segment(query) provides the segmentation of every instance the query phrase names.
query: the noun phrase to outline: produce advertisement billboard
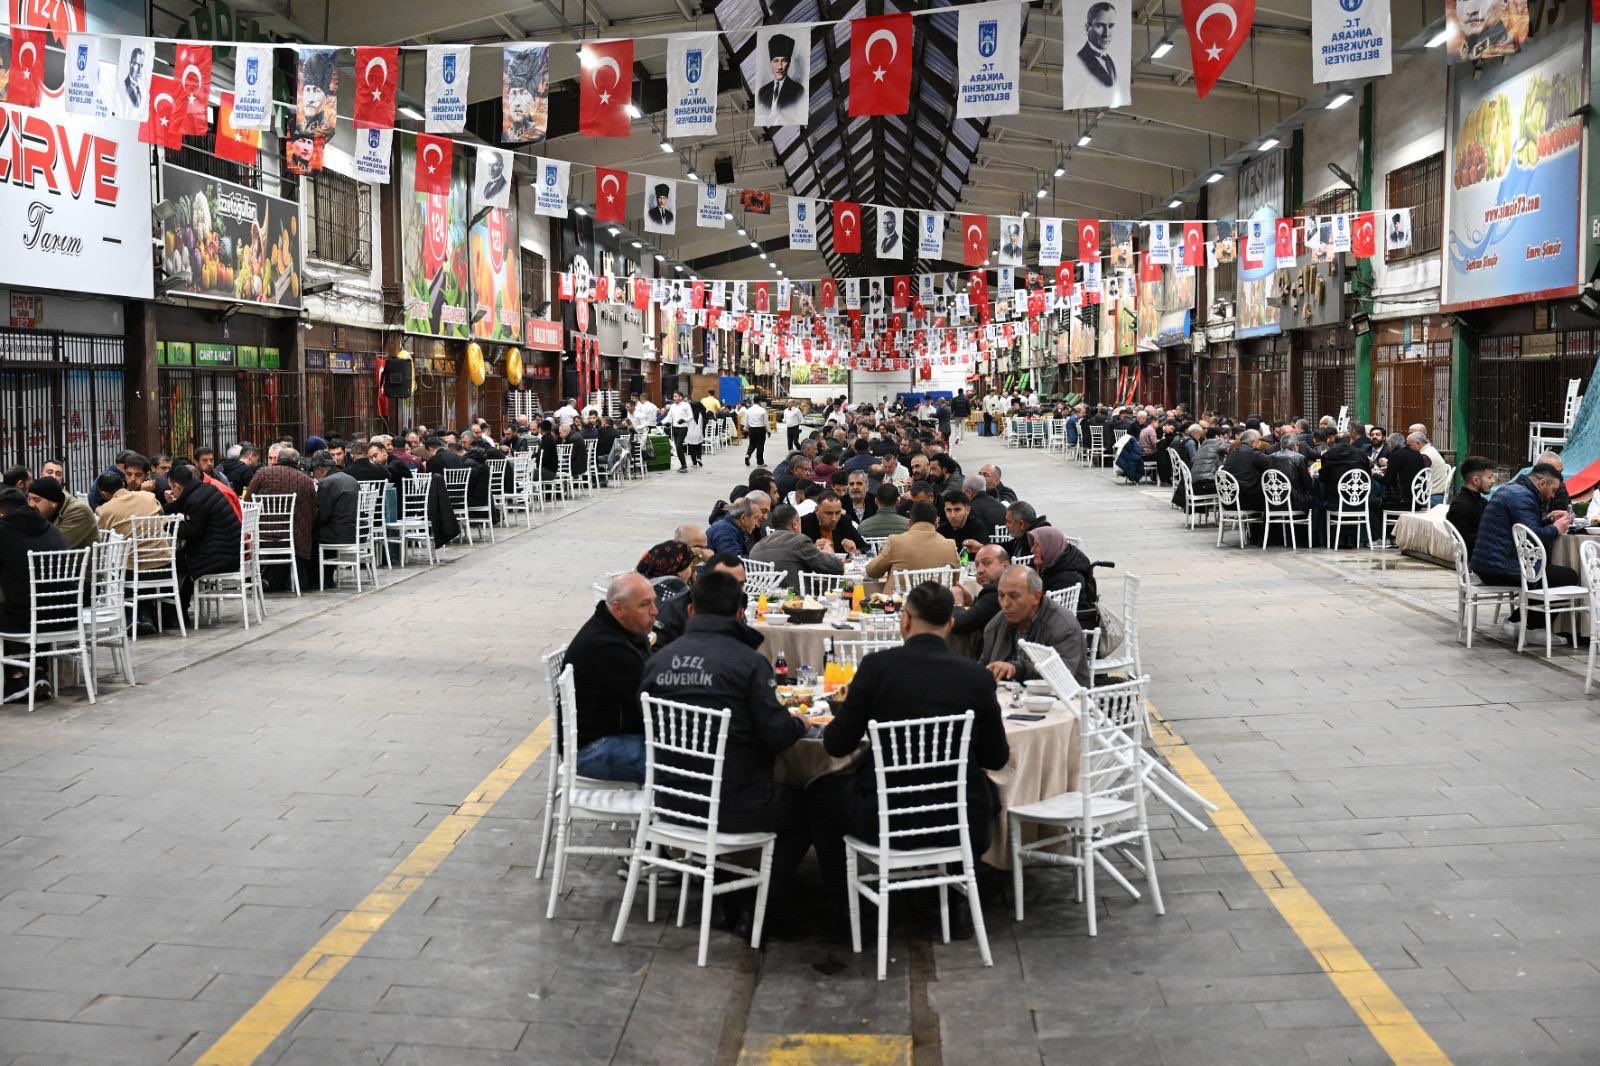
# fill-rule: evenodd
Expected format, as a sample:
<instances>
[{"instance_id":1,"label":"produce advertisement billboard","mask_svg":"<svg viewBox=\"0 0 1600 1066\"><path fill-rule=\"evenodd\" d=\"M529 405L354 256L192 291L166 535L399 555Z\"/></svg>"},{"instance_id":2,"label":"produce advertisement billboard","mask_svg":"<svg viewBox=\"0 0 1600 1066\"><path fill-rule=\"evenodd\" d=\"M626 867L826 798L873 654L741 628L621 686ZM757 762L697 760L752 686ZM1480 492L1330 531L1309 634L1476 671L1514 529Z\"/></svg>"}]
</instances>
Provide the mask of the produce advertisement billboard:
<instances>
[{"instance_id":1,"label":"produce advertisement billboard","mask_svg":"<svg viewBox=\"0 0 1600 1066\"><path fill-rule=\"evenodd\" d=\"M168 164L161 165L163 208L157 215L163 268L170 279L188 277L172 291L211 299L294 308L300 308L301 256L298 229L298 206L293 202Z\"/></svg>"},{"instance_id":2,"label":"produce advertisement billboard","mask_svg":"<svg viewBox=\"0 0 1600 1066\"><path fill-rule=\"evenodd\" d=\"M470 274L473 303L472 332L474 337L522 343L522 319L520 299L520 249L515 212L505 209L479 207L482 217L477 219L469 231Z\"/></svg>"},{"instance_id":3,"label":"produce advertisement billboard","mask_svg":"<svg viewBox=\"0 0 1600 1066\"><path fill-rule=\"evenodd\" d=\"M435 195L415 191L415 145L409 144L400 152L401 172L397 193L401 215L405 332L450 338L469 337L468 218L468 159L459 152L453 154L449 195Z\"/></svg>"}]
</instances>

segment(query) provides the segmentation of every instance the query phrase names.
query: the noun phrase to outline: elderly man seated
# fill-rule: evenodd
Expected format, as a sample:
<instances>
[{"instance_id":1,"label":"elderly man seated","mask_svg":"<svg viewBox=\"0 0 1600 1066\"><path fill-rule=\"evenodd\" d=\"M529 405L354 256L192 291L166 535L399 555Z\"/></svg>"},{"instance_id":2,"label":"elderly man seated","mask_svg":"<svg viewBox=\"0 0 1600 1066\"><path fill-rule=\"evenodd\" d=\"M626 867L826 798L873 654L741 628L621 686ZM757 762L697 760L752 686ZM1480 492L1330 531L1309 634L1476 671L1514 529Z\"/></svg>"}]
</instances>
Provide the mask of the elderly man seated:
<instances>
[{"instance_id":1,"label":"elderly man seated","mask_svg":"<svg viewBox=\"0 0 1600 1066\"><path fill-rule=\"evenodd\" d=\"M753 490L731 504L723 515L706 530L707 547L712 553L727 552L748 557L755 540L755 531L761 527L771 506L771 498L763 492Z\"/></svg>"},{"instance_id":2,"label":"elderly man seated","mask_svg":"<svg viewBox=\"0 0 1600 1066\"><path fill-rule=\"evenodd\" d=\"M1087 658L1083 632L1075 616L1045 599L1042 579L1036 570L1026 566L1010 565L999 580L999 614L985 626L979 657L998 681L1026 681L1039 677L1031 661L1019 646L1022 640L1054 648L1080 685L1089 687L1093 678Z\"/></svg>"},{"instance_id":3,"label":"elderly man seated","mask_svg":"<svg viewBox=\"0 0 1600 1066\"><path fill-rule=\"evenodd\" d=\"M634 571L616 576L608 585L605 598L568 645L564 663L573 666L578 737L578 774L589 778L643 783L645 766L643 720L637 694L650 648L648 636L657 619L657 600L650 582Z\"/></svg>"},{"instance_id":4,"label":"elderly man seated","mask_svg":"<svg viewBox=\"0 0 1600 1066\"><path fill-rule=\"evenodd\" d=\"M786 587L798 587L800 573L844 574L844 557L827 551L804 533L801 519L793 506L783 503L772 512L770 528L766 536L751 549L748 557L754 561L771 562L783 576L780 583Z\"/></svg>"},{"instance_id":5,"label":"elderly man seated","mask_svg":"<svg viewBox=\"0 0 1600 1066\"><path fill-rule=\"evenodd\" d=\"M956 543L940 534L937 527L938 514L932 505L920 502L913 505L909 517L909 526L906 532L890 536L883 550L867 564L866 573L868 578L891 582L895 569L927 569L935 567L954 567L960 565Z\"/></svg>"}]
</instances>

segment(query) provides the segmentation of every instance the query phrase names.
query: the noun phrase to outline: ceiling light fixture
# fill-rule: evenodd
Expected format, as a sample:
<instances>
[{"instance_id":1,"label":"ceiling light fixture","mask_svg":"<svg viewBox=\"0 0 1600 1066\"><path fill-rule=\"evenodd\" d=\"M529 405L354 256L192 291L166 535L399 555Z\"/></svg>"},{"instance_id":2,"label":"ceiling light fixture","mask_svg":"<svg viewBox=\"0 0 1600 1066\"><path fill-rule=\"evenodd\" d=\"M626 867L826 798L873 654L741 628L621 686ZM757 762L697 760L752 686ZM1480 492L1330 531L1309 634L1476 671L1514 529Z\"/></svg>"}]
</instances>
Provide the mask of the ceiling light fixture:
<instances>
[{"instance_id":1,"label":"ceiling light fixture","mask_svg":"<svg viewBox=\"0 0 1600 1066\"><path fill-rule=\"evenodd\" d=\"M1066 173L1066 168L1063 166L1057 166L1053 172L1053 176L1058 179L1064 177Z\"/></svg>"},{"instance_id":2,"label":"ceiling light fixture","mask_svg":"<svg viewBox=\"0 0 1600 1066\"><path fill-rule=\"evenodd\" d=\"M1043 199L1047 194L1047 188L1041 188L1036 191L1036 199Z\"/></svg>"},{"instance_id":3,"label":"ceiling light fixture","mask_svg":"<svg viewBox=\"0 0 1600 1066\"><path fill-rule=\"evenodd\" d=\"M636 240L630 243L633 249L641 249L643 246L641 241Z\"/></svg>"},{"instance_id":4,"label":"ceiling light fixture","mask_svg":"<svg viewBox=\"0 0 1600 1066\"><path fill-rule=\"evenodd\" d=\"M636 120L642 118L642 112L636 105L630 102L626 107L626 112L630 119Z\"/></svg>"},{"instance_id":5,"label":"ceiling light fixture","mask_svg":"<svg viewBox=\"0 0 1600 1066\"><path fill-rule=\"evenodd\" d=\"M1174 44L1170 37L1164 37L1158 44L1151 54L1151 59L1156 60L1163 58L1172 51Z\"/></svg>"},{"instance_id":6,"label":"ceiling light fixture","mask_svg":"<svg viewBox=\"0 0 1600 1066\"><path fill-rule=\"evenodd\" d=\"M1222 180L1225 175L1219 171L1215 171L1208 175L1206 179L1206 184L1214 184Z\"/></svg>"},{"instance_id":7,"label":"ceiling light fixture","mask_svg":"<svg viewBox=\"0 0 1600 1066\"><path fill-rule=\"evenodd\" d=\"M614 237L618 236L621 232L620 228L614 226L608 228L608 235Z\"/></svg>"},{"instance_id":8,"label":"ceiling light fixture","mask_svg":"<svg viewBox=\"0 0 1600 1066\"><path fill-rule=\"evenodd\" d=\"M724 210L723 215L724 220L732 220L734 216L733 216L731 212L725 211Z\"/></svg>"},{"instance_id":9,"label":"ceiling light fixture","mask_svg":"<svg viewBox=\"0 0 1600 1066\"><path fill-rule=\"evenodd\" d=\"M587 209L580 205L575 205L574 210L578 215L587 217L588 213Z\"/></svg>"},{"instance_id":10,"label":"ceiling light fixture","mask_svg":"<svg viewBox=\"0 0 1600 1066\"><path fill-rule=\"evenodd\" d=\"M659 263L664 262L665 260L665 256L659 252L654 255L654 260Z\"/></svg>"},{"instance_id":11,"label":"ceiling light fixture","mask_svg":"<svg viewBox=\"0 0 1600 1066\"><path fill-rule=\"evenodd\" d=\"M745 227L738 227L737 232L742 237L748 237L748 233Z\"/></svg>"},{"instance_id":12,"label":"ceiling light fixture","mask_svg":"<svg viewBox=\"0 0 1600 1066\"><path fill-rule=\"evenodd\" d=\"M1346 92L1340 92L1330 99L1325 106L1325 110L1336 110L1342 107L1353 99L1353 94Z\"/></svg>"},{"instance_id":13,"label":"ceiling light fixture","mask_svg":"<svg viewBox=\"0 0 1600 1066\"><path fill-rule=\"evenodd\" d=\"M1257 152L1265 152L1277 147L1281 143L1278 138L1269 136L1258 145Z\"/></svg>"},{"instance_id":14,"label":"ceiling light fixture","mask_svg":"<svg viewBox=\"0 0 1600 1066\"><path fill-rule=\"evenodd\" d=\"M687 178L692 181L698 181L699 179L697 173L691 168L687 173Z\"/></svg>"},{"instance_id":15,"label":"ceiling light fixture","mask_svg":"<svg viewBox=\"0 0 1600 1066\"><path fill-rule=\"evenodd\" d=\"M1178 198L1173 198L1167 205L1169 209L1177 209L1182 207L1182 200Z\"/></svg>"},{"instance_id":16,"label":"ceiling light fixture","mask_svg":"<svg viewBox=\"0 0 1600 1066\"><path fill-rule=\"evenodd\" d=\"M1031 212L1025 209L1021 213L1020 217L1025 220L1031 217Z\"/></svg>"},{"instance_id":17,"label":"ceiling light fixture","mask_svg":"<svg viewBox=\"0 0 1600 1066\"><path fill-rule=\"evenodd\" d=\"M1089 133L1085 132L1077 139L1076 145L1080 147L1088 146L1091 142L1092 138Z\"/></svg>"},{"instance_id":18,"label":"ceiling light fixture","mask_svg":"<svg viewBox=\"0 0 1600 1066\"><path fill-rule=\"evenodd\" d=\"M400 114L417 121L421 121L425 118L420 111L413 107L408 105L404 105L399 108Z\"/></svg>"},{"instance_id":19,"label":"ceiling light fixture","mask_svg":"<svg viewBox=\"0 0 1600 1066\"><path fill-rule=\"evenodd\" d=\"M679 273L683 272L685 268L682 263L677 263L679 264L674 264L674 270Z\"/></svg>"},{"instance_id":20,"label":"ceiling light fixture","mask_svg":"<svg viewBox=\"0 0 1600 1066\"><path fill-rule=\"evenodd\" d=\"M1427 41L1426 47L1430 49L1439 47L1448 41L1450 34L1448 26L1442 28Z\"/></svg>"},{"instance_id":21,"label":"ceiling light fixture","mask_svg":"<svg viewBox=\"0 0 1600 1066\"><path fill-rule=\"evenodd\" d=\"M670 153L674 151L673 145L667 140L663 139L660 143L660 150L664 153Z\"/></svg>"}]
</instances>

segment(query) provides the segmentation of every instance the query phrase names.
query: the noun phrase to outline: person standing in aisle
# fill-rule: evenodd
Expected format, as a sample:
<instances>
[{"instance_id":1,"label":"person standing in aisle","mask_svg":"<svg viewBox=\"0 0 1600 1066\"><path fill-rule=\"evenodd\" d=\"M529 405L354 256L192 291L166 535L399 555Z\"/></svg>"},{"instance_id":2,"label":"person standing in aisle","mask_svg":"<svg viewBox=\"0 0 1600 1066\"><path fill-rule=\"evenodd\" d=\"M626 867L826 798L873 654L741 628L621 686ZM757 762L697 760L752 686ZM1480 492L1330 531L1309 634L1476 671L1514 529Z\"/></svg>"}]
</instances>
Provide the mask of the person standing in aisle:
<instances>
[{"instance_id":1,"label":"person standing in aisle","mask_svg":"<svg viewBox=\"0 0 1600 1066\"><path fill-rule=\"evenodd\" d=\"M787 450L791 452L798 450L802 423L802 413L796 400L790 398L783 414L783 424L786 430L787 440Z\"/></svg>"},{"instance_id":2,"label":"person standing in aisle","mask_svg":"<svg viewBox=\"0 0 1600 1066\"><path fill-rule=\"evenodd\" d=\"M685 446L690 424L694 418L692 408L681 392L673 392L673 402L666 411L666 418L681 472L687 472L688 468Z\"/></svg>"},{"instance_id":3,"label":"person standing in aisle","mask_svg":"<svg viewBox=\"0 0 1600 1066\"><path fill-rule=\"evenodd\" d=\"M950 410L953 436L949 439L951 444L960 443L963 438L963 431L967 420L971 413L971 402L965 393L964 389L958 389L956 396L950 402Z\"/></svg>"},{"instance_id":4,"label":"person standing in aisle","mask_svg":"<svg viewBox=\"0 0 1600 1066\"><path fill-rule=\"evenodd\" d=\"M743 414L743 422L748 439L747 451L744 460L746 466L750 465L751 455L756 456L756 466L765 466L764 451L769 422L769 414L758 398L753 398Z\"/></svg>"}]
</instances>

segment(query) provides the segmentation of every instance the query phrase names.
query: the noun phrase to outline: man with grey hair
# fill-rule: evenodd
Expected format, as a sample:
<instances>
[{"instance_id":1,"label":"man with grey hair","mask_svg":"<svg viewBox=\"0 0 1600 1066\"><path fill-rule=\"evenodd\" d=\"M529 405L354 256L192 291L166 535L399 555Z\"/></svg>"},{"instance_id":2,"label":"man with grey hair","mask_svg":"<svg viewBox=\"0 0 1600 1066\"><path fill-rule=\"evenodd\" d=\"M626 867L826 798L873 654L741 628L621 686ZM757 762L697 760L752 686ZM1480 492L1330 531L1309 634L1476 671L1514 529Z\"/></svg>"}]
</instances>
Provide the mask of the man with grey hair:
<instances>
[{"instance_id":1,"label":"man with grey hair","mask_svg":"<svg viewBox=\"0 0 1600 1066\"><path fill-rule=\"evenodd\" d=\"M1082 629L1075 616L1045 599L1042 578L1031 566L1010 565L998 581L999 612L984 628L978 657L998 681L1025 681L1040 677L1031 661L1019 646L1022 641L1048 646L1056 650L1079 684L1088 687L1093 682Z\"/></svg>"},{"instance_id":2,"label":"man with grey hair","mask_svg":"<svg viewBox=\"0 0 1600 1066\"><path fill-rule=\"evenodd\" d=\"M673 539L680 541L689 547L697 563L703 562L711 556L706 534L699 526L691 523L686 523L679 526L674 530Z\"/></svg>"},{"instance_id":3,"label":"man with grey hair","mask_svg":"<svg viewBox=\"0 0 1600 1066\"><path fill-rule=\"evenodd\" d=\"M1245 511L1263 511L1265 504L1261 486L1262 476L1269 466L1265 452L1269 444L1258 430L1248 429L1240 435L1238 444L1227 456L1221 468L1235 478L1239 486L1239 507Z\"/></svg>"},{"instance_id":4,"label":"man with grey hair","mask_svg":"<svg viewBox=\"0 0 1600 1066\"><path fill-rule=\"evenodd\" d=\"M1004 525L1006 520L1006 505L997 498L988 494L988 483L982 475L967 475L961 479L961 491L968 500L973 517L981 526L987 536L992 536L995 527Z\"/></svg>"},{"instance_id":5,"label":"man with grey hair","mask_svg":"<svg viewBox=\"0 0 1600 1066\"><path fill-rule=\"evenodd\" d=\"M1414 482L1418 475L1429 470L1430 462L1422 449L1429 441L1422 432L1412 432L1402 439L1399 434L1391 435L1389 452L1384 468L1384 486L1383 510L1409 512L1412 508Z\"/></svg>"},{"instance_id":6,"label":"man with grey hair","mask_svg":"<svg viewBox=\"0 0 1600 1066\"><path fill-rule=\"evenodd\" d=\"M651 583L632 570L612 579L601 602L568 645L564 662L573 669L576 708L562 708L563 713L574 713L578 734L578 772L582 777L643 783L645 762L642 710L637 696L650 650L648 638L657 618L657 600Z\"/></svg>"},{"instance_id":7,"label":"man with grey hair","mask_svg":"<svg viewBox=\"0 0 1600 1066\"><path fill-rule=\"evenodd\" d=\"M314 532L317 510L315 481L300 469L300 457L297 450L286 444L278 447L276 462L257 469L241 497L254 501L262 496L288 495L293 497L292 524L295 560L293 571L282 560L262 562L263 581L268 591L281 591L292 588L298 595L302 586L313 584L316 579L314 560L315 550ZM265 528L261 539L263 546L281 545L287 537L270 535Z\"/></svg>"},{"instance_id":8,"label":"man with grey hair","mask_svg":"<svg viewBox=\"0 0 1600 1066\"><path fill-rule=\"evenodd\" d=\"M1413 424L1408 429L1409 435L1421 437L1422 441L1421 452L1429 461L1430 488L1430 507L1444 503L1449 493L1453 472L1437 449L1426 435L1426 427L1421 424Z\"/></svg>"},{"instance_id":9,"label":"man with grey hair","mask_svg":"<svg viewBox=\"0 0 1600 1066\"><path fill-rule=\"evenodd\" d=\"M764 520L770 507L770 500L764 492L754 491L731 504L723 515L706 530L707 546L712 553L731 552L742 557L748 557L755 540L755 532Z\"/></svg>"}]
</instances>

